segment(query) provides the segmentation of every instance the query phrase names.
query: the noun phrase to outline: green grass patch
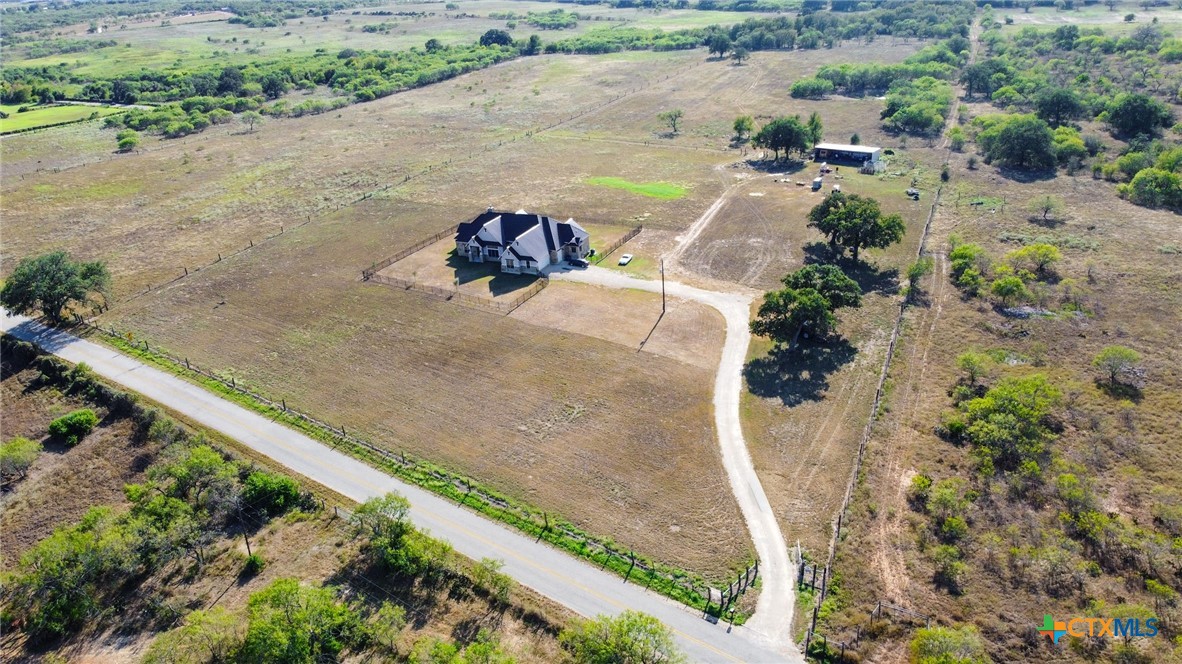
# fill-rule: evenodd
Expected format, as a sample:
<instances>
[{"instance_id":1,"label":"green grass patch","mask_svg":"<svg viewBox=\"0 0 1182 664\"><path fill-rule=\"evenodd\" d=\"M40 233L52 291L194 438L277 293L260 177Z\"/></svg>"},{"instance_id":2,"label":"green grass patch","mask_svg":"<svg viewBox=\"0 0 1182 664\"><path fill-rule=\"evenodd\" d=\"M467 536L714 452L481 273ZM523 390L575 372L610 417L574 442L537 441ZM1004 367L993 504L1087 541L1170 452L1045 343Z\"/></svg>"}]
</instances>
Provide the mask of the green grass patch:
<instances>
[{"instance_id":1,"label":"green grass patch","mask_svg":"<svg viewBox=\"0 0 1182 664\"><path fill-rule=\"evenodd\" d=\"M120 108L77 105L34 107L24 113L18 112L19 106L5 105L0 107L10 117L0 120L0 133L5 133L61 123L86 119L92 116L99 117L124 111Z\"/></svg>"},{"instance_id":2,"label":"green grass patch","mask_svg":"<svg viewBox=\"0 0 1182 664\"><path fill-rule=\"evenodd\" d=\"M247 409L288 426L387 473L453 500L490 518L512 526L530 536L546 540L555 546L616 573L622 577L698 610L706 609L705 598L699 589L704 590L708 583L699 575L662 564L636 554L634 568L627 557L629 553L608 540L589 535L573 524L475 483L471 479L430 463L391 451L381 454L282 408L269 404L206 375L188 369L164 355L119 337L98 333L90 337L204 388ZM736 610L734 623L742 624L749 616ZM710 614L719 617L719 608L712 604Z\"/></svg>"},{"instance_id":3,"label":"green grass patch","mask_svg":"<svg viewBox=\"0 0 1182 664\"><path fill-rule=\"evenodd\" d=\"M624 190L634 193L664 200L673 200L683 197L689 189L676 185L662 182L636 183L616 177L592 177L584 180L588 184Z\"/></svg>"}]
</instances>

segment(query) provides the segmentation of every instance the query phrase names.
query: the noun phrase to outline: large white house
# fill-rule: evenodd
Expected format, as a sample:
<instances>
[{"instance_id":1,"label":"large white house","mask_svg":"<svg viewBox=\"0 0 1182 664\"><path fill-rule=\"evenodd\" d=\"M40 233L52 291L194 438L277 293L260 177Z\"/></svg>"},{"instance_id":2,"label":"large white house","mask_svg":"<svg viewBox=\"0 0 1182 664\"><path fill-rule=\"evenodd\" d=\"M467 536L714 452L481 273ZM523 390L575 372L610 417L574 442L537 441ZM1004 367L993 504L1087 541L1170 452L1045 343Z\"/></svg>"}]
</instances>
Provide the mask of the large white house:
<instances>
[{"instance_id":1,"label":"large white house","mask_svg":"<svg viewBox=\"0 0 1182 664\"><path fill-rule=\"evenodd\" d=\"M468 258L470 262L500 262L502 272L516 274L539 274L542 269L549 265L573 259L582 259L590 252L589 233L572 219L561 222L547 216L527 213L523 209L517 212L497 211L490 208L471 221L459 224L455 238L457 254Z\"/></svg>"}]
</instances>

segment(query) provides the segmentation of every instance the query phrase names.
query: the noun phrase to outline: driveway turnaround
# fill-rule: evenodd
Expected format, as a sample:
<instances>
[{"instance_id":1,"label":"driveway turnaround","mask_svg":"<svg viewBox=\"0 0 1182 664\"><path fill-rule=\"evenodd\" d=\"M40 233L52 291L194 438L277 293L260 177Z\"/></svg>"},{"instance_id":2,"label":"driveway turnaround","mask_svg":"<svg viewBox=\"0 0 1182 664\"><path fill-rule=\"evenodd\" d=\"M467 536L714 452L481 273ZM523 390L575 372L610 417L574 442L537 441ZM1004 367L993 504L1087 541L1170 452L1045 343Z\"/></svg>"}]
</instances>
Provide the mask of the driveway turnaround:
<instances>
[{"instance_id":1,"label":"driveway turnaround","mask_svg":"<svg viewBox=\"0 0 1182 664\"><path fill-rule=\"evenodd\" d=\"M765 663L804 662L795 649L776 647L767 635L746 627L729 628L725 622L712 624L700 613L623 580L585 562L415 486L407 484L289 428L217 396L195 385L110 349L4 311L0 329L74 363L86 362L97 374L144 395L198 423L230 437L302 475L358 502L396 490L411 502L410 516L414 524L451 543L456 551L475 559L487 557L504 560L503 571L522 584L588 618L602 614L614 615L631 608L654 616L670 627L679 645L693 661ZM761 548L761 574L767 564ZM763 611L765 590L758 604Z\"/></svg>"},{"instance_id":2,"label":"driveway turnaround","mask_svg":"<svg viewBox=\"0 0 1182 664\"><path fill-rule=\"evenodd\" d=\"M714 413L722 459L731 487L748 527L759 558L762 586L754 615L746 623L748 629L757 632L771 648L801 659L790 634L795 600L793 588L796 568L789 558L785 541L752 462L743 437L740 419L740 397L742 390L742 374L750 339L748 324L752 297L744 293L730 293L706 290L667 280L663 286L669 295L706 304L722 314L726 322L725 340L714 388ZM661 292L661 282L633 278L620 272L598 267L577 270L559 269L549 272L551 278L585 283L612 288Z\"/></svg>"}]
</instances>

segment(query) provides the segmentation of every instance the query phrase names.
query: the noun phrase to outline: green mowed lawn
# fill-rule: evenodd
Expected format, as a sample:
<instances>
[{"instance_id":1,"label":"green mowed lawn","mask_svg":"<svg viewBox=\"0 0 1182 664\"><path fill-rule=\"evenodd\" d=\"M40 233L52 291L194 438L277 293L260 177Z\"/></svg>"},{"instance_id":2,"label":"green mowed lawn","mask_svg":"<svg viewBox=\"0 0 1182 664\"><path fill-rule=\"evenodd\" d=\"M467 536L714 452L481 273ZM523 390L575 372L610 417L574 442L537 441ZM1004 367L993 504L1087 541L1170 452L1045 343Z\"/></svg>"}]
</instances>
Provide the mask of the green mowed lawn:
<instances>
[{"instance_id":1,"label":"green mowed lawn","mask_svg":"<svg viewBox=\"0 0 1182 664\"><path fill-rule=\"evenodd\" d=\"M664 200L671 200L683 197L688 190L684 187L664 182L635 183L618 177L591 177L584 180L589 184L624 190L634 193Z\"/></svg>"},{"instance_id":2,"label":"green mowed lawn","mask_svg":"<svg viewBox=\"0 0 1182 664\"><path fill-rule=\"evenodd\" d=\"M17 111L21 107L17 105L1 105L0 109L10 117L0 120L0 133L4 133L60 123L85 119L94 114L99 117L123 111L123 109L115 107L81 106L60 106L34 107L23 113Z\"/></svg>"}]
</instances>

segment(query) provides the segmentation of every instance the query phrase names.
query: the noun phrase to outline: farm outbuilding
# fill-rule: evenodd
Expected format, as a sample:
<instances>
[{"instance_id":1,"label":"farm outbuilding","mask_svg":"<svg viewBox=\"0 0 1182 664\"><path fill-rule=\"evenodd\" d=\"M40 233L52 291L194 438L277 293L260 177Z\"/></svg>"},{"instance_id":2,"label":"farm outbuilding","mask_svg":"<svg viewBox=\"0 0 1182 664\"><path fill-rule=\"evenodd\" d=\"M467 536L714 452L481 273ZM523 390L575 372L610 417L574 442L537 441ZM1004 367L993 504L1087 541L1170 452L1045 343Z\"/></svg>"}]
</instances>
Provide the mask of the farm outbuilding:
<instances>
[{"instance_id":1,"label":"farm outbuilding","mask_svg":"<svg viewBox=\"0 0 1182 664\"><path fill-rule=\"evenodd\" d=\"M824 143L819 143L814 148L814 160L839 163L849 163L863 166L868 162L876 167L879 163L882 153L881 147L859 145Z\"/></svg>"}]
</instances>

